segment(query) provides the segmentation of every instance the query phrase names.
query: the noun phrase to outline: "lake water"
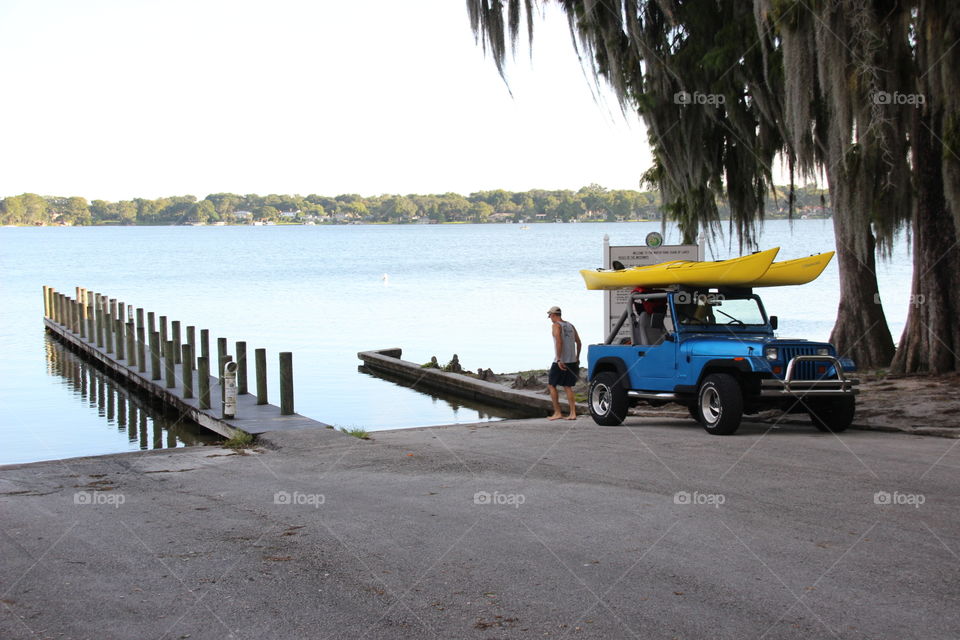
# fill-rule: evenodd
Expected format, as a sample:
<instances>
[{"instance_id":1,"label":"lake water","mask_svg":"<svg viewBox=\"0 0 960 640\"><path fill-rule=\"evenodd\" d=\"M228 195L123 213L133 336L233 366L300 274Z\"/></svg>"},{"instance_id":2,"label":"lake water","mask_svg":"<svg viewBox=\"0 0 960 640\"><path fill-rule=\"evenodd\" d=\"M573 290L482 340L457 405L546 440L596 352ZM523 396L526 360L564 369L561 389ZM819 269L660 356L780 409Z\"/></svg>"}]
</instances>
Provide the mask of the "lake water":
<instances>
[{"instance_id":1,"label":"lake water","mask_svg":"<svg viewBox=\"0 0 960 640\"><path fill-rule=\"evenodd\" d=\"M98 391L96 373L50 342L43 329L42 285L70 294L78 285L209 332L214 349L217 337L247 341L248 349L267 348L271 404L278 404L277 353L293 351L296 412L331 424L373 430L497 419L489 410L447 401L358 372L357 351L401 346L405 359L424 363L434 355L444 364L456 353L465 368L509 372L549 366L552 350L546 308L559 304L587 343L603 341L602 293L587 291L577 270L600 266L603 235L614 245L642 244L647 232L660 230L659 223L596 224L466 225L353 226L0 228L0 270L5 304L0 307L0 376L0 464L191 444L205 439L147 407L137 407L131 426L130 398L116 388L112 416ZM806 286L767 289L763 293L768 312L780 316L780 335L828 339L838 303L837 269L834 261L817 281ZM767 222L760 247L781 246L780 260L833 249L832 222L820 220ZM910 290L911 261L905 239L899 241L892 260L879 266L881 292L894 338L898 339L905 321ZM707 259L723 259L739 253L724 244ZM679 233L668 227L665 243L678 243ZM127 405L121 426L117 411L123 394Z\"/></svg>"}]
</instances>

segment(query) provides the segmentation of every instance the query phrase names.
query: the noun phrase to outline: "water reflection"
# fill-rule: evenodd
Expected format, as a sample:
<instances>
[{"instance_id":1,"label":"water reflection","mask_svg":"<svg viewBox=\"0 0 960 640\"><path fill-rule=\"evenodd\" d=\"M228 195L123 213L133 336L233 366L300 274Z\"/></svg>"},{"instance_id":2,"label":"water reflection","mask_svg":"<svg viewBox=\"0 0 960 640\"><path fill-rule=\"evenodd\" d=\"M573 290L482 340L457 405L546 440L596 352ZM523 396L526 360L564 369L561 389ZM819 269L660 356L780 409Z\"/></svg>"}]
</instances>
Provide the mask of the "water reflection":
<instances>
[{"instance_id":1,"label":"water reflection","mask_svg":"<svg viewBox=\"0 0 960 640\"><path fill-rule=\"evenodd\" d=\"M455 419L459 417L459 410L463 408L476 412L480 420L501 419L517 419L542 416L542 410L532 409L527 410L516 408L508 408L467 399L451 394L443 394L422 385L418 386L407 379L403 377L387 371L374 370L362 365L358 367L358 371L369 376L386 380L398 385L412 389L432 398L435 403L439 402L447 404L453 412Z\"/></svg>"},{"instance_id":2,"label":"water reflection","mask_svg":"<svg viewBox=\"0 0 960 640\"><path fill-rule=\"evenodd\" d=\"M57 340L48 335L44 341L48 375L62 379L63 385L72 391L74 397L82 404L95 411L128 443L130 448L144 450L208 444L219 441L221 438L138 391L131 390L70 350Z\"/></svg>"}]
</instances>

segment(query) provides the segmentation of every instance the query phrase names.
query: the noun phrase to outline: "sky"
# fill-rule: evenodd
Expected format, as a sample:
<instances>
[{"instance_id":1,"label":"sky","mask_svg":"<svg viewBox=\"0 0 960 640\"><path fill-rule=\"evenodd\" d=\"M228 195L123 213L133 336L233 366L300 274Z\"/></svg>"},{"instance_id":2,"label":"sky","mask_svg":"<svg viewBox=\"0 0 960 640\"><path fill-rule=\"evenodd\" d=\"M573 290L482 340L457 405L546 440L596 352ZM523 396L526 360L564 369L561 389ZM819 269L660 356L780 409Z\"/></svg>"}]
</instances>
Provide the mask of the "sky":
<instances>
[{"instance_id":1,"label":"sky","mask_svg":"<svg viewBox=\"0 0 960 640\"><path fill-rule=\"evenodd\" d=\"M593 182L612 189L635 189L651 161L644 128L634 113L624 116L609 93L596 98L573 50L564 15L554 6L536 24L532 57L524 50L508 65L509 89L474 39L463 0L271 0L0 0L0 197L28 193L110 200L217 193L298 194L469 193L481 190L577 189Z\"/></svg>"}]
</instances>

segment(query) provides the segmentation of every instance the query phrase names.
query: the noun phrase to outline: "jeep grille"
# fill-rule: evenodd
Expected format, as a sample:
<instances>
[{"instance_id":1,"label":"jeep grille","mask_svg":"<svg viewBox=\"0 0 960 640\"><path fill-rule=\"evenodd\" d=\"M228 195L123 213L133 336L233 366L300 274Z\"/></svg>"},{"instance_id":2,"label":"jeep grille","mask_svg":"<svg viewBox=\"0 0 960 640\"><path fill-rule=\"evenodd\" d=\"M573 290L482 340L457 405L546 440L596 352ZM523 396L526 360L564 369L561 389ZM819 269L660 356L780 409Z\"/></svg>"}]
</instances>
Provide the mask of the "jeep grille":
<instances>
[{"instance_id":1,"label":"jeep grille","mask_svg":"<svg viewBox=\"0 0 960 640\"><path fill-rule=\"evenodd\" d=\"M794 379L801 380L832 379L836 377L836 373L829 376L817 374L817 367L824 365L831 366L828 362L803 361L796 363L794 371ZM816 355L817 347L811 346L791 346L787 345L780 348L785 364L789 363L792 358L801 355Z\"/></svg>"}]
</instances>

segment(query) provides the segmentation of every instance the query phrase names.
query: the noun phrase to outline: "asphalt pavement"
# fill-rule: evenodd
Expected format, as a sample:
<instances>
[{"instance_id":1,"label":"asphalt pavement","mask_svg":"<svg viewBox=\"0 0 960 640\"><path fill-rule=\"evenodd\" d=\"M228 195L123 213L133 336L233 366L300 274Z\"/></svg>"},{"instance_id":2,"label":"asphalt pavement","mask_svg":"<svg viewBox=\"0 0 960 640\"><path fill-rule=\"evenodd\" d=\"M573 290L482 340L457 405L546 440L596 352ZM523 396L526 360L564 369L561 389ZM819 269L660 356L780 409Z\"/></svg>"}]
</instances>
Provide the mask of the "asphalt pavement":
<instances>
[{"instance_id":1,"label":"asphalt pavement","mask_svg":"<svg viewBox=\"0 0 960 640\"><path fill-rule=\"evenodd\" d=\"M331 430L267 433L257 449L243 456L215 446L73 459L0 468L0 638L173 638L960 638L960 440L858 430L833 436L804 425L745 424L735 437L712 437L690 421L631 418L623 427L601 427L582 417L573 422L537 419L378 432L367 442Z\"/></svg>"}]
</instances>

